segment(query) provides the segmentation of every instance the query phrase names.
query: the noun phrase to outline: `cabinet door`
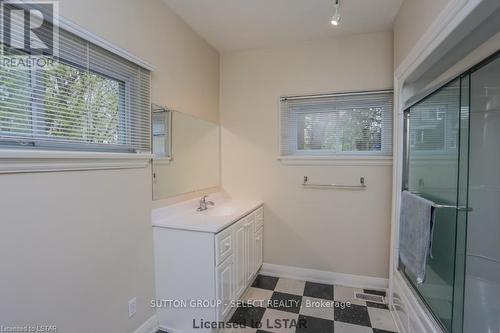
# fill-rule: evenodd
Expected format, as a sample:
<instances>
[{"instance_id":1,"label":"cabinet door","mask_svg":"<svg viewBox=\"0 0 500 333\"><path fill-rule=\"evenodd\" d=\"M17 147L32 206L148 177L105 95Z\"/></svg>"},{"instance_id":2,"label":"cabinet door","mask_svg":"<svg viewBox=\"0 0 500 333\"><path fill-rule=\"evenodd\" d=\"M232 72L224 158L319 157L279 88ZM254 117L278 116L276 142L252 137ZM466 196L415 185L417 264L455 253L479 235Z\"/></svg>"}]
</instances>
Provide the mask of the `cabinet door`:
<instances>
[{"instance_id":1,"label":"cabinet door","mask_svg":"<svg viewBox=\"0 0 500 333\"><path fill-rule=\"evenodd\" d=\"M255 214L253 213L248 216L245 225L245 236L246 258L245 273L246 281L245 279L247 285L252 282L254 275L255 261L254 256L255 258L254 252L255 232L254 228L255 224Z\"/></svg>"},{"instance_id":2,"label":"cabinet door","mask_svg":"<svg viewBox=\"0 0 500 333\"><path fill-rule=\"evenodd\" d=\"M215 240L216 266L218 265L231 255L233 251L233 233L231 228L228 228L220 232L215 235Z\"/></svg>"},{"instance_id":3,"label":"cabinet door","mask_svg":"<svg viewBox=\"0 0 500 333\"><path fill-rule=\"evenodd\" d=\"M263 228L260 228L255 234L255 240L254 244L255 244L254 250L255 256L254 255L255 263L255 267L254 269L255 273L259 270L262 265L263 261Z\"/></svg>"},{"instance_id":4,"label":"cabinet door","mask_svg":"<svg viewBox=\"0 0 500 333\"><path fill-rule=\"evenodd\" d=\"M231 310L231 301L233 300L234 280L234 269L233 256L229 256L223 263L217 267L216 272L217 299L223 302L219 307L217 313L218 321L224 320Z\"/></svg>"},{"instance_id":5,"label":"cabinet door","mask_svg":"<svg viewBox=\"0 0 500 333\"><path fill-rule=\"evenodd\" d=\"M245 228L246 219L244 219L239 222L237 222L234 228L234 259L235 281L235 287L234 285L235 293L235 298L239 298L245 289L246 287L246 244L246 226Z\"/></svg>"}]
</instances>

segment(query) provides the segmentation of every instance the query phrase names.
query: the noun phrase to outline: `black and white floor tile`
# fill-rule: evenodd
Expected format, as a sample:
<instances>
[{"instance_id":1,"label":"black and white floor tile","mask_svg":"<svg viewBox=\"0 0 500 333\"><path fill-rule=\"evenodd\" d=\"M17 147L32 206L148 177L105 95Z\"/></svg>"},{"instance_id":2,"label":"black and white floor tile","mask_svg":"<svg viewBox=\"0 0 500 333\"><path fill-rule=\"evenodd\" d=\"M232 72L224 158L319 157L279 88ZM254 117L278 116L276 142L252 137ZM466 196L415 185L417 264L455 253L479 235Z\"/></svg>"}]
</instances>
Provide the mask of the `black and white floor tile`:
<instances>
[{"instance_id":1,"label":"black and white floor tile","mask_svg":"<svg viewBox=\"0 0 500 333\"><path fill-rule=\"evenodd\" d=\"M327 333L331 332L340 333L385 333L398 332L387 305L360 300L355 298L355 292L362 292L385 296L385 292L374 290L365 290L341 286L338 286L259 275L241 299L249 304L238 308L228 322L240 324L243 328L232 328L223 332L264 333L268 332L275 333ZM293 322L299 325L288 325Z\"/></svg>"}]
</instances>

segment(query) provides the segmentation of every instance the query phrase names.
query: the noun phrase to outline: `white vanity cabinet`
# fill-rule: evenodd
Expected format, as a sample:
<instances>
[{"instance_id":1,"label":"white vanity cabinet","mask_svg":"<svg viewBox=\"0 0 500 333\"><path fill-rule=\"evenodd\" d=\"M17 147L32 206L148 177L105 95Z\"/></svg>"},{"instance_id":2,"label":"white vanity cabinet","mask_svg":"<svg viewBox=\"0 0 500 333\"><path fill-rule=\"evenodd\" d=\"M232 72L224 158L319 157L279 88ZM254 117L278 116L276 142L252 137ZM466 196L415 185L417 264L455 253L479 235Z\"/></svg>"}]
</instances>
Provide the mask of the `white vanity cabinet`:
<instances>
[{"instance_id":1,"label":"white vanity cabinet","mask_svg":"<svg viewBox=\"0 0 500 333\"><path fill-rule=\"evenodd\" d=\"M163 306L156 309L161 328L170 332L189 332L212 331L211 329L202 329L193 327L203 322L226 321L235 309L232 302L240 298L243 293L252 282L262 264L263 206L259 204L244 215L217 232L197 230L187 230L189 226L185 228L154 225L156 292L157 303L167 300L188 303L180 307L170 306ZM191 302L212 302L193 307ZM222 304L215 306L220 300Z\"/></svg>"},{"instance_id":2,"label":"white vanity cabinet","mask_svg":"<svg viewBox=\"0 0 500 333\"><path fill-rule=\"evenodd\" d=\"M217 288L217 299L224 300L233 299L235 300L240 298L242 294L251 283L262 264L262 256L263 208L259 207L258 209L236 222L226 229L216 234L215 239L217 257L215 263L219 265L216 274ZM231 307L219 307L217 316L218 320L224 320L230 312ZM230 281L229 279L229 270L232 273Z\"/></svg>"}]
</instances>

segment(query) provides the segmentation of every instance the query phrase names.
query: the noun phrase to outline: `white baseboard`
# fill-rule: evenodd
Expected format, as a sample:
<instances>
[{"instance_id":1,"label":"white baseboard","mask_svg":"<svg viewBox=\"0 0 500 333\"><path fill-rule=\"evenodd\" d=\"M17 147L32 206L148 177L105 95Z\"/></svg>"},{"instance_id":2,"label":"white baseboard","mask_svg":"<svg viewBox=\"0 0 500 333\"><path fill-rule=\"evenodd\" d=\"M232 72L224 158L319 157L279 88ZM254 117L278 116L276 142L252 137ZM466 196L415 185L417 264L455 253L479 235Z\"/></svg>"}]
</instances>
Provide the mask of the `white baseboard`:
<instances>
[{"instance_id":1,"label":"white baseboard","mask_svg":"<svg viewBox=\"0 0 500 333\"><path fill-rule=\"evenodd\" d=\"M152 316L138 328L133 332L135 333L155 333L158 331L159 327L158 320L156 314Z\"/></svg>"},{"instance_id":2,"label":"white baseboard","mask_svg":"<svg viewBox=\"0 0 500 333\"><path fill-rule=\"evenodd\" d=\"M266 275L293 279L304 280L321 283L334 284L359 288L374 289L388 289L388 279L340 273L318 270L279 265L264 263L262 266L260 273Z\"/></svg>"}]
</instances>

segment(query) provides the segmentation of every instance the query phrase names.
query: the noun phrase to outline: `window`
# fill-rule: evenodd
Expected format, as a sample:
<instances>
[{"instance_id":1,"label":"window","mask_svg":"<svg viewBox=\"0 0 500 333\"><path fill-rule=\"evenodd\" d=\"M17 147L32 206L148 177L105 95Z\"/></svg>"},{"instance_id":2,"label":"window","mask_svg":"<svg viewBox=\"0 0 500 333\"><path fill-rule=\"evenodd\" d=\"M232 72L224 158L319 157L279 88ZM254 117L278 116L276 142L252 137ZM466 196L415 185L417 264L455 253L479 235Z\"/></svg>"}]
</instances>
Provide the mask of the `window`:
<instances>
[{"instance_id":1,"label":"window","mask_svg":"<svg viewBox=\"0 0 500 333\"><path fill-rule=\"evenodd\" d=\"M152 108L152 131L153 153L155 154L155 158L160 159L165 159L167 160L171 158L171 111L164 107L153 105Z\"/></svg>"},{"instance_id":2,"label":"window","mask_svg":"<svg viewBox=\"0 0 500 333\"><path fill-rule=\"evenodd\" d=\"M45 66L0 66L0 148L91 151L124 152L150 152L150 71L67 31L59 29L59 43L58 56L45 54L36 56L46 59ZM15 56L20 63L29 61L32 55L5 44L0 44L3 56Z\"/></svg>"},{"instance_id":3,"label":"window","mask_svg":"<svg viewBox=\"0 0 500 333\"><path fill-rule=\"evenodd\" d=\"M307 156L350 155L392 155L392 117L393 93L385 91L378 92L335 94L327 95L286 97L281 99L280 119L281 123L281 142L280 147L282 156L301 155Z\"/></svg>"}]
</instances>

